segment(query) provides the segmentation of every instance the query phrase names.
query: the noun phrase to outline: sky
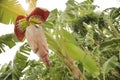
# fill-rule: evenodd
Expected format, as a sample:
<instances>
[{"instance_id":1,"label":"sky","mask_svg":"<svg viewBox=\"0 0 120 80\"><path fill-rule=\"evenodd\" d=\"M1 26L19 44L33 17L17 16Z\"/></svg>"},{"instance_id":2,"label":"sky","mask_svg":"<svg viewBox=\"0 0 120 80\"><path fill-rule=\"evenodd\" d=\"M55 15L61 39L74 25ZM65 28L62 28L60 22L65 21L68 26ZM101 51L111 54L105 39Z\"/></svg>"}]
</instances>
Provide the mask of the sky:
<instances>
[{"instance_id":1,"label":"sky","mask_svg":"<svg viewBox=\"0 0 120 80\"><path fill-rule=\"evenodd\" d=\"M42 7L48 9L50 11L56 8L59 10L63 10L62 11L65 9L66 5L64 4L68 1L66 0L38 0L37 5L37 7ZM18 51L19 47L22 43L18 43L17 46L16 46L11 49L10 49L6 47L6 52L1 54L0 55L0 63L1 65L5 63L7 63L14 58L14 55L17 49ZM100 6L97 10L100 10L101 11L105 9L105 8L114 7L120 7L120 0L95 0L94 4ZM2 24L0 22L0 36L3 35L10 33L13 33L14 31L14 25L12 24L8 25ZM22 5L26 10L27 8L25 1L26 0L19 0ZM37 59L39 58L35 55L33 54L35 53L31 53L30 59L31 57L31 59L34 58L32 59L37 58ZM76 0L77 2L81 2L85 0ZM35 58L32 57L33 55L34 57Z\"/></svg>"}]
</instances>

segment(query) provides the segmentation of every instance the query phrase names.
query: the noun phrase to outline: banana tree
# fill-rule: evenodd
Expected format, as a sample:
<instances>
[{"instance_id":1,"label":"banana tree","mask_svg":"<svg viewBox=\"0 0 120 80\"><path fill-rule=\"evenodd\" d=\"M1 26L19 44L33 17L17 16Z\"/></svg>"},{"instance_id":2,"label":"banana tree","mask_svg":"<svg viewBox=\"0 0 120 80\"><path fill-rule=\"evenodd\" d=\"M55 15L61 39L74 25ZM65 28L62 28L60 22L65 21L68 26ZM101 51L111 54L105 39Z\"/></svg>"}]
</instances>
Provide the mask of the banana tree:
<instances>
[{"instance_id":1,"label":"banana tree","mask_svg":"<svg viewBox=\"0 0 120 80\"><path fill-rule=\"evenodd\" d=\"M15 80L21 79L26 80L32 79L33 80L46 80L50 79L57 80L55 79L62 80L75 80L73 79L82 80L100 80L119 79L119 72L116 70L119 70L119 60L118 55L120 55L119 52L119 43L120 39L119 38L120 34L119 27L119 8L115 8L107 9L102 12L96 13L98 12L94 12L94 9L98 6L92 5L93 1L94 0L87 0L83 2L79 3L73 0L69 0L66 4L66 8L63 12L56 9L49 11L45 9L37 7L36 6L36 0L26 0L27 3L29 3L29 10L25 11L18 3L16 0L1 0L0 3L0 15L3 15L0 20L0 22L7 24L11 22L12 24L13 22L15 27L14 29L15 33L13 34L1 36L0 43L0 51L4 53L4 45L6 45L11 48L14 46L20 41L24 43L16 53L15 57L13 60L13 66L9 64L10 67L4 69L3 72L9 72L9 74L1 74L0 80L1 79L6 80L10 78L14 79ZM33 61L29 60L28 55L29 57L31 49L39 56L42 61ZM111 79L109 76L111 73L113 76ZM47 68L42 64L41 63L43 62L47 67ZM109 52L111 55L110 57L108 54ZM10 41L7 40L8 36ZM70 76L72 72L73 76ZM5 11L9 11L9 16L8 13L8 12ZM26 41L25 39L27 39L27 43ZM63 71L61 70L65 70L65 72ZM51 51L51 54L47 54L50 53ZM113 54L116 53L116 55ZM12 8L7 8L10 7ZM75 78L72 77L74 76Z\"/></svg>"},{"instance_id":2,"label":"banana tree","mask_svg":"<svg viewBox=\"0 0 120 80\"><path fill-rule=\"evenodd\" d=\"M34 6L32 6L36 4L36 0L32 1L33 0L26 0L27 3L29 3L29 10L25 12L21 7L20 5L16 6L13 6L14 11L15 9L19 9L19 11L18 12L12 11L11 10L11 14L15 14L11 16L9 16L7 21L5 20L6 16L2 14L6 14L6 10L5 12L6 6L3 5L7 5L7 9L9 10L8 5L9 7L12 3L16 4L18 2L16 1L8 1L6 0L6 2L5 1L2 0L1 3L1 15L3 15L1 21L1 22L6 23L7 23L11 20L13 23L16 16L15 24L14 22L15 27L14 30L15 34L18 39L18 40L23 41L24 37L26 37L26 38L28 42L28 43L33 51L34 52L39 56L46 65L46 66L50 66L50 63L48 53L48 48L44 33L43 34L42 28L43 24L46 20L49 15L49 11L44 9L38 8L37 8ZM82 80L83 76L83 75L81 76L79 69L77 69L77 73L78 73L76 77L77 78L81 77ZM73 62L72 64L71 61L68 60L67 63L73 66ZM11 4L6 4L7 1L8 2ZM20 9L22 12L19 14ZM11 17L13 17L14 16L13 20ZM25 14L26 13L28 14Z\"/></svg>"}]
</instances>

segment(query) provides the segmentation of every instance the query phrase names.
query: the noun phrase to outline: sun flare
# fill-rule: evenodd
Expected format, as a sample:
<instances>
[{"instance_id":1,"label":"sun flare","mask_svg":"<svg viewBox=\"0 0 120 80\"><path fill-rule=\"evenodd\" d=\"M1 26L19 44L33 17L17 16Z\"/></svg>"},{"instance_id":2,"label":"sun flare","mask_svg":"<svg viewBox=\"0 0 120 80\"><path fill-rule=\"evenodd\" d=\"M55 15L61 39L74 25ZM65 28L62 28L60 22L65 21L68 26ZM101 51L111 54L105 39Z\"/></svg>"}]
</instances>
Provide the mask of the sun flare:
<instances>
[{"instance_id":1,"label":"sun flare","mask_svg":"<svg viewBox=\"0 0 120 80\"><path fill-rule=\"evenodd\" d=\"M26 12L28 9L28 3L27 5L26 0L18 0L19 2L25 10Z\"/></svg>"}]
</instances>

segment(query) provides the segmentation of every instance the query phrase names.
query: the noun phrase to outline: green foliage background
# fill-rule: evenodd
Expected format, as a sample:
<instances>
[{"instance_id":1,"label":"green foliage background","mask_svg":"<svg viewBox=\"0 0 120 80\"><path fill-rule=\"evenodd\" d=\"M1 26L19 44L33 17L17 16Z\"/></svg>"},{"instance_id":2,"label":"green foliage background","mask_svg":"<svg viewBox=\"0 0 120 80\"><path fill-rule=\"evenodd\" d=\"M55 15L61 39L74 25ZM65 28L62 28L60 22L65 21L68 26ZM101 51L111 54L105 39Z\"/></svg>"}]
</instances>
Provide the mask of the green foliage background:
<instances>
[{"instance_id":1,"label":"green foliage background","mask_svg":"<svg viewBox=\"0 0 120 80\"><path fill-rule=\"evenodd\" d=\"M69 55L74 61L74 65L78 67L82 72L88 80L119 80L120 78L120 8L116 8L114 7L105 9L104 11L100 12L95 12L95 8L98 6L92 4L94 0L86 0L83 2L79 3L73 0L69 0L66 4L67 8L63 11L59 11L56 9L52 10L48 19L45 23L44 26L44 32L45 32L48 43L49 49L52 51L50 55L51 62L51 66L50 68L46 68L44 64L39 60L38 61L34 60L29 60L28 56L29 57L31 49L27 43L24 43L16 53L15 57L9 64L5 64L1 67L0 72L0 80L53 80L75 80L71 70L69 68L64 62L66 59L66 55ZM18 42L14 34L7 34L0 37L0 53L5 52L5 46L7 46L10 48L14 47ZM13 20L9 15L10 18L6 21L3 16L1 21L0 19L0 22L5 23L9 23L10 19L13 23L14 22L14 18ZM2 7L0 5L0 16L2 13L3 8L5 12L6 9ZM0 4L4 3L6 2L1 2ZM15 4L11 2L10 4ZM7 3L7 0L3 0L6 1ZM20 13L23 14L25 13Z\"/></svg>"}]
</instances>

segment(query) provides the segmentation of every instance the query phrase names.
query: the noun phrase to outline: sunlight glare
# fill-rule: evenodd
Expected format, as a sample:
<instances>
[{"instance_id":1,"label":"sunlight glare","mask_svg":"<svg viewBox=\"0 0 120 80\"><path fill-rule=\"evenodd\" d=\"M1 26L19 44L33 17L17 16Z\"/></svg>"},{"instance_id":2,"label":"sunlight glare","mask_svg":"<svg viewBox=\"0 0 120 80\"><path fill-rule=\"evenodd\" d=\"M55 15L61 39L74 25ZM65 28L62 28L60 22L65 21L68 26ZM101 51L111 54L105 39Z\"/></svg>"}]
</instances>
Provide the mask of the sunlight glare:
<instances>
[{"instance_id":1,"label":"sunlight glare","mask_svg":"<svg viewBox=\"0 0 120 80\"><path fill-rule=\"evenodd\" d=\"M28 9L28 3L27 5L26 0L18 0L19 2L25 10L26 12Z\"/></svg>"}]
</instances>

